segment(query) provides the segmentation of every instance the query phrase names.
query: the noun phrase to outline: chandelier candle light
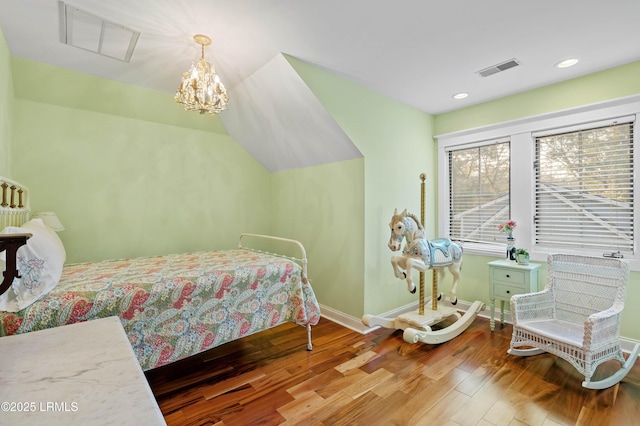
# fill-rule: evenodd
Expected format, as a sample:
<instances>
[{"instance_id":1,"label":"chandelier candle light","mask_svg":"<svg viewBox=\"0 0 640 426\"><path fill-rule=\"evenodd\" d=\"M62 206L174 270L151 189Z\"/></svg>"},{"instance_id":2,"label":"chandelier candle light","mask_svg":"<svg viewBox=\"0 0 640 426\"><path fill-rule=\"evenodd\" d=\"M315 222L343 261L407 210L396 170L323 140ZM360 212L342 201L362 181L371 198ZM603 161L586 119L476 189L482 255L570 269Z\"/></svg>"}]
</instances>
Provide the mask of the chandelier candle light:
<instances>
[{"instance_id":1,"label":"chandelier candle light","mask_svg":"<svg viewBox=\"0 0 640 426\"><path fill-rule=\"evenodd\" d=\"M198 111L202 114L206 113L212 115L216 114L226 109L228 101L227 91L215 71L215 67L204 59L204 47L210 45L212 41L209 37L205 35L198 34L194 36L194 40L201 45L201 58L193 62L189 71L183 74L181 83L175 95L174 99L184 107L188 111Z\"/></svg>"}]
</instances>

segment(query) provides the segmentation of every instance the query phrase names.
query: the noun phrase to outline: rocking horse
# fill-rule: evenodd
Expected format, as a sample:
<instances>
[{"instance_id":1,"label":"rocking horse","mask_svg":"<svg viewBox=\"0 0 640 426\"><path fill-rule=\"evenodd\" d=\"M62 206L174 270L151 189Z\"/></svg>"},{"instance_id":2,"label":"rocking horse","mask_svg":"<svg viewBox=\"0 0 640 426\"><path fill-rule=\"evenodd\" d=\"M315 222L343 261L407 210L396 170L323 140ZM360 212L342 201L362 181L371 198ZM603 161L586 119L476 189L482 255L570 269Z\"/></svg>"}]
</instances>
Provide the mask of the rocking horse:
<instances>
[{"instance_id":1,"label":"rocking horse","mask_svg":"<svg viewBox=\"0 0 640 426\"><path fill-rule=\"evenodd\" d=\"M392 256L391 261L395 277L406 281L408 292L416 293L416 287L412 279L411 273L414 268L420 272L419 311L402 314L395 318L366 315L361 320L367 326L379 326L404 330L403 339L410 344L420 342L432 344L443 343L461 334L485 306L481 301L474 302L461 317L455 306L458 302L456 291L460 276L463 252L461 246L444 237L427 241L422 223L424 219L424 187L425 175L421 173L421 220L405 210L400 214L395 210L390 223L391 233L388 248L395 252L400 250L404 240L405 244L401 256ZM424 287L424 274L427 269L433 269L432 302L432 309L425 312ZM447 300L442 300L442 294L438 293L439 285L445 277L445 268L449 270L454 279ZM455 322L438 330L432 330L431 325L450 317L455 318Z\"/></svg>"},{"instance_id":2,"label":"rocking horse","mask_svg":"<svg viewBox=\"0 0 640 426\"><path fill-rule=\"evenodd\" d=\"M401 256L393 256L391 260L395 277L406 280L408 289L412 293L416 293L416 287L411 278L411 270L414 268L423 272L432 267L438 274L438 283L442 282L445 275L445 266L453 276L453 281L449 299L453 306L457 304L456 290L459 280L462 262L462 248L447 238L441 238L433 240L427 240L424 235L424 229L417 217L405 210L399 215L396 209L389 225L391 229L391 234L388 246L392 251L399 251L403 240L407 240ZM442 299L440 293L438 300Z\"/></svg>"}]
</instances>

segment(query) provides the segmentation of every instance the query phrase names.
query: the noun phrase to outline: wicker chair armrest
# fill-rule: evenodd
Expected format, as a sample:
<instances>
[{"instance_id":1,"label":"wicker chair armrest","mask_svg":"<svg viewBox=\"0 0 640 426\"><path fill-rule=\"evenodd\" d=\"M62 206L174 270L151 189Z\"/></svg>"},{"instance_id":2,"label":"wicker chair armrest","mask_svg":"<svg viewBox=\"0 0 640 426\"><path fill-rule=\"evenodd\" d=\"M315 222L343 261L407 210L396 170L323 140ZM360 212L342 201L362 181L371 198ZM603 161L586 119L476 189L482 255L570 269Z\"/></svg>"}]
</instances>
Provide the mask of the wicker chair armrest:
<instances>
[{"instance_id":1,"label":"wicker chair armrest","mask_svg":"<svg viewBox=\"0 0 640 426\"><path fill-rule=\"evenodd\" d=\"M515 295L511 297L510 302L513 324L515 325L520 321L547 318L551 318L553 314L554 304L553 295L549 289L546 289L539 292L522 294Z\"/></svg>"},{"instance_id":2,"label":"wicker chair armrest","mask_svg":"<svg viewBox=\"0 0 640 426\"><path fill-rule=\"evenodd\" d=\"M622 314L623 306L615 304L606 310L594 313L589 316L586 321L599 322L607 319L614 316Z\"/></svg>"},{"instance_id":3,"label":"wicker chair armrest","mask_svg":"<svg viewBox=\"0 0 640 426\"><path fill-rule=\"evenodd\" d=\"M606 310L592 314L585 320L584 327L585 332L583 344L587 347L590 347L592 342L607 342L612 339L618 339L622 311L622 307L615 305Z\"/></svg>"}]
</instances>

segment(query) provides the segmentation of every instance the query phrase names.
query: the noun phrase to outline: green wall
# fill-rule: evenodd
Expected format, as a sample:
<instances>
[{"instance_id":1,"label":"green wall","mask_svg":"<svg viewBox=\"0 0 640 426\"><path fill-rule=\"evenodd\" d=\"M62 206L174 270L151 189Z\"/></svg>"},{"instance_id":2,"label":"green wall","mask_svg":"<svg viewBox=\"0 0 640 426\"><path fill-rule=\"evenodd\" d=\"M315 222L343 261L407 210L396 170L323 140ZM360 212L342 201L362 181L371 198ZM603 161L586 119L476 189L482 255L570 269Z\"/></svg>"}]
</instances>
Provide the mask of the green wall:
<instances>
[{"instance_id":1,"label":"green wall","mask_svg":"<svg viewBox=\"0 0 640 426\"><path fill-rule=\"evenodd\" d=\"M364 296L363 274L364 268L364 225L361 219L364 214L364 158L275 173L272 177L273 189L273 207L272 216L274 220L273 231L274 235L298 239L305 245L309 260L309 276L318 299L322 304L338 311L356 316L362 316Z\"/></svg>"},{"instance_id":2,"label":"green wall","mask_svg":"<svg viewBox=\"0 0 640 426\"><path fill-rule=\"evenodd\" d=\"M414 302L417 298L406 290L406 283L394 278L390 261L392 254L387 246L390 234L389 223L395 207L420 215L420 173L427 173L426 220L427 235L432 239L435 226L435 202L436 148L433 141L433 117L299 60L288 57L291 64L364 156L362 187L354 186L360 182L344 182L343 187L364 204L357 207L350 204L333 207L350 226L362 228L363 238L355 248L363 251L364 264L359 265L351 255L347 258L354 263L341 269L349 268L350 274L341 276L335 286L363 288L348 293L365 295L363 300L344 300L341 292L332 294L330 306L342 306L341 311L359 319L364 313L380 314ZM352 234L337 234L338 245Z\"/></svg>"},{"instance_id":3,"label":"green wall","mask_svg":"<svg viewBox=\"0 0 640 426\"><path fill-rule=\"evenodd\" d=\"M68 253L68 262L157 254L190 250L234 247L240 232L266 233L297 239L304 243L310 258L310 276L321 304L357 317L362 316L364 293L363 278L364 260L363 239L364 160L360 159L271 174L218 127L205 130L189 123L163 124L163 116L183 113L169 96L13 57L15 91L12 177L27 184L32 193L32 211L52 210L56 212L67 229L60 234ZM123 111L132 105L151 104L145 116L112 110L118 99L123 99ZM79 81L87 88L97 87L97 91L81 91L67 99L58 88ZM210 123L211 117L192 114L198 120ZM163 104L155 113L152 106ZM109 89L101 88L100 81Z\"/></svg>"},{"instance_id":4,"label":"green wall","mask_svg":"<svg viewBox=\"0 0 640 426\"><path fill-rule=\"evenodd\" d=\"M169 95L142 90L30 61L15 59L13 66L16 99L14 107L12 159L13 178L28 186L32 196L32 211L55 211L66 228L60 235L67 250L69 262L181 252L185 251L235 247L240 232L270 233L270 217L259 210L271 210L271 193L269 173L252 157L224 132L207 131L191 128L184 124L161 124L167 114L165 104L177 108L170 113L178 115L182 112ZM59 85L80 80L87 87L99 87L102 82L109 89L100 91L106 100L91 91L78 91L60 104ZM153 120L112 113L112 106L120 97L126 105L146 105L146 116L154 116ZM104 112L82 106L89 104L106 106ZM193 114L198 119L206 123L211 117ZM159 98L163 105L155 111Z\"/></svg>"},{"instance_id":5,"label":"green wall","mask_svg":"<svg viewBox=\"0 0 640 426\"><path fill-rule=\"evenodd\" d=\"M1 29L0 30L0 176L11 177L11 171L9 159L11 155L12 126L13 106L14 97L13 84L11 69L11 57Z\"/></svg>"},{"instance_id":6,"label":"green wall","mask_svg":"<svg viewBox=\"0 0 640 426\"><path fill-rule=\"evenodd\" d=\"M630 64L500 99L439 115L435 117L435 130L434 134L438 135L502 122L624 97L640 93L640 61ZM468 301L481 300L488 304L489 298L487 262L494 259L481 256L465 255L465 264L459 291L460 298ZM640 340L640 330L637 326L640 321L640 312L633 307L640 302L640 272L632 272L627 290L626 307L623 313L621 334L628 338ZM546 282L546 264L541 269L540 283L541 289ZM513 186L517 189L517 181Z\"/></svg>"}]
</instances>

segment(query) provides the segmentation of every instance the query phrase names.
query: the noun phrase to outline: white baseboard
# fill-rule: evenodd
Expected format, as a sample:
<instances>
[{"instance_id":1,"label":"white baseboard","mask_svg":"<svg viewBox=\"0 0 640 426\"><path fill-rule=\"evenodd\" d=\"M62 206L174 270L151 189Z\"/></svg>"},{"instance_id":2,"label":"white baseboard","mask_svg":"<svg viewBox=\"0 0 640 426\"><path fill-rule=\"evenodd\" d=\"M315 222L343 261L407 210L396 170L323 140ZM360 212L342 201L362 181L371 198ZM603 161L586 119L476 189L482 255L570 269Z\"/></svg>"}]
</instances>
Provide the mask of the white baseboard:
<instances>
[{"instance_id":1,"label":"white baseboard","mask_svg":"<svg viewBox=\"0 0 640 426\"><path fill-rule=\"evenodd\" d=\"M354 331L364 334L366 333L364 324L362 323L360 319L323 305L320 305L321 316L331 321L341 325Z\"/></svg>"},{"instance_id":2,"label":"white baseboard","mask_svg":"<svg viewBox=\"0 0 640 426\"><path fill-rule=\"evenodd\" d=\"M321 316L352 330L362 334L368 333L380 327L371 327L365 326L362 322L361 318L357 318L326 306L320 304ZM378 316L385 318L394 318L402 314L418 310L418 301L411 303L379 315ZM621 347L624 353L630 353L639 341L621 336ZM462 312L466 312L473 303L459 300L456 307ZM490 308L486 305L483 310L478 313L478 316L485 318L490 318ZM510 311L505 310L504 316L506 324L511 324L511 315ZM496 311L497 322L499 323L499 307Z\"/></svg>"},{"instance_id":3,"label":"white baseboard","mask_svg":"<svg viewBox=\"0 0 640 426\"><path fill-rule=\"evenodd\" d=\"M326 306L320 304L321 316L332 321L362 334L365 334L378 328L378 326L370 327L364 325L361 318L357 318ZM386 318L394 318L402 314L419 310L418 302L416 301L379 315L378 316ZM459 299L457 307L460 311L465 312L473 304ZM488 309L486 308L477 315L488 318L489 316Z\"/></svg>"}]
</instances>

